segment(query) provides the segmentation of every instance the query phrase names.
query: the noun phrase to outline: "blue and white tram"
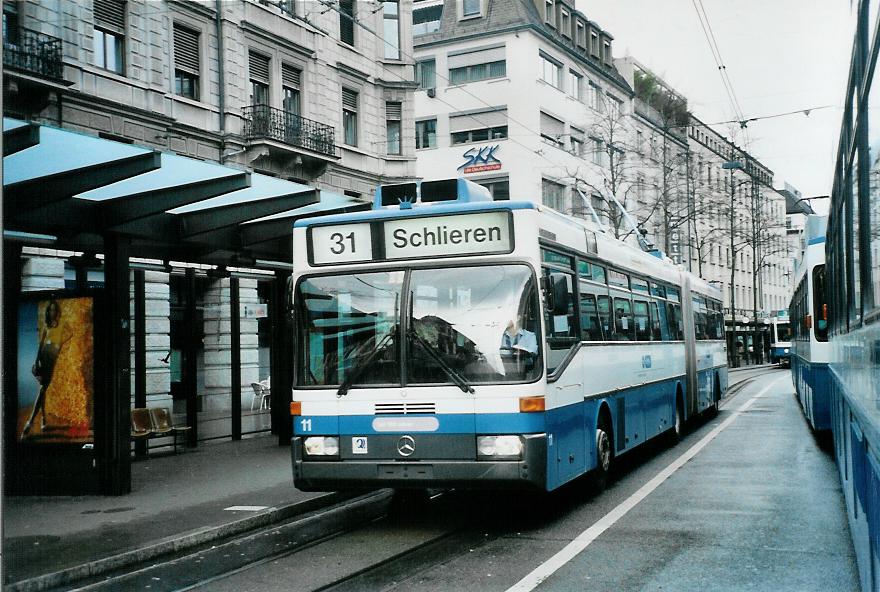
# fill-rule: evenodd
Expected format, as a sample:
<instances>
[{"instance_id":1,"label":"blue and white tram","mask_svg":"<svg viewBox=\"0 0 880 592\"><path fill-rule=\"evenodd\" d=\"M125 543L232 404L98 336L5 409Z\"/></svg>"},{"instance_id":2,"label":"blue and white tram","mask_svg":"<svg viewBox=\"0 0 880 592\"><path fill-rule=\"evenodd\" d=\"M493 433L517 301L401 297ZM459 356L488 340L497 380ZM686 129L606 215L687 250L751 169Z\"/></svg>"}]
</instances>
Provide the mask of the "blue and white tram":
<instances>
[{"instance_id":1,"label":"blue and white tram","mask_svg":"<svg viewBox=\"0 0 880 592\"><path fill-rule=\"evenodd\" d=\"M588 472L603 484L612 459L663 433L679 434L685 421L715 408L728 384L720 292L669 262L599 233L589 225L530 202L493 202L484 188L460 179L379 188L372 211L298 220L293 230L294 252L309 255L294 262L293 282L297 352L295 356L292 454L295 486L304 490L332 490L386 486L403 489L436 487L553 489Z\"/></svg>"},{"instance_id":2,"label":"blue and white tram","mask_svg":"<svg viewBox=\"0 0 880 592\"><path fill-rule=\"evenodd\" d=\"M831 429L829 371L830 351L828 341L828 308L825 297L825 239L827 223L827 216L810 215L807 219L804 235L805 244L802 257L795 272L795 289L789 309L793 323L793 335L791 361L792 378L799 401L812 428L818 431Z\"/></svg>"},{"instance_id":3,"label":"blue and white tram","mask_svg":"<svg viewBox=\"0 0 880 592\"><path fill-rule=\"evenodd\" d=\"M770 340L769 355L771 364L779 364L785 366L790 365L791 337L791 327L787 311L777 311L776 315L770 318Z\"/></svg>"}]
</instances>

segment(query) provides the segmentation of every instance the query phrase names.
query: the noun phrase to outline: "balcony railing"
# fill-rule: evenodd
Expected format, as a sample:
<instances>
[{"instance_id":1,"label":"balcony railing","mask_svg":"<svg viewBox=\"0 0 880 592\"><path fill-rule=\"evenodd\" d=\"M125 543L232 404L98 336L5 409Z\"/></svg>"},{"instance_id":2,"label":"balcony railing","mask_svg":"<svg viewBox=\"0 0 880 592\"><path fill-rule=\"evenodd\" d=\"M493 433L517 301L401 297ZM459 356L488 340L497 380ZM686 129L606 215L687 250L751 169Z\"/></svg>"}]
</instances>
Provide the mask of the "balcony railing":
<instances>
[{"instance_id":1,"label":"balcony railing","mask_svg":"<svg viewBox=\"0 0 880 592\"><path fill-rule=\"evenodd\" d=\"M3 40L3 62L6 69L21 71L50 79L61 80L63 71L62 54L62 43L61 39L26 29L20 29L15 41Z\"/></svg>"},{"instance_id":2,"label":"balcony railing","mask_svg":"<svg viewBox=\"0 0 880 592\"><path fill-rule=\"evenodd\" d=\"M256 105L243 108L243 116L245 121L243 133L246 140L267 139L276 140L297 147L334 157L336 156L335 129L331 126L314 121L287 111L273 108L266 105Z\"/></svg>"}]
</instances>

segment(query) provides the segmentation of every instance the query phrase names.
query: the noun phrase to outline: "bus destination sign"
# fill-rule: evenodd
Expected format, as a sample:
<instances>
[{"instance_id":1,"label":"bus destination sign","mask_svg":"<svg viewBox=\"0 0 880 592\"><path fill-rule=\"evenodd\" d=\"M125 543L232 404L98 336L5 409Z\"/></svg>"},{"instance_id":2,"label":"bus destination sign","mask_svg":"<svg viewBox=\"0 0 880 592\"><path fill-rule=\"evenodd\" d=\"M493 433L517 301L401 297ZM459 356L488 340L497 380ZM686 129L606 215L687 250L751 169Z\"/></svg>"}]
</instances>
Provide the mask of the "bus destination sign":
<instances>
[{"instance_id":1,"label":"bus destination sign","mask_svg":"<svg viewBox=\"0 0 880 592\"><path fill-rule=\"evenodd\" d=\"M469 214L385 220L377 222L311 227L310 232L312 264L319 265L371 261L483 254L504 253L512 251L510 216L508 211L498 211Z\"/></svg>"}]
</instances>

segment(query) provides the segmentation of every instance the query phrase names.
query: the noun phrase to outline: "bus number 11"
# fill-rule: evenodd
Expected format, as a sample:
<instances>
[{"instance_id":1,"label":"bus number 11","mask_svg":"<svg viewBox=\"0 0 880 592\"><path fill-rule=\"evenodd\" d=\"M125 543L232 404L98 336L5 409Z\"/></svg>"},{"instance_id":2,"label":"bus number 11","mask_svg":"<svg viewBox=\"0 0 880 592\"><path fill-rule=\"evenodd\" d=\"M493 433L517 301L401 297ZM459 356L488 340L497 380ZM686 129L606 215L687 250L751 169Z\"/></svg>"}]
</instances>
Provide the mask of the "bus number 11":
<instances>
[{"instance_id":1,"label":"bus number 11","mask_svg":"<svg viewBox=\"0 0 880 592\"><path fill-rule=\"evenodd\" d=\"M351 252L354 253L355 251L354 231L345 235L341 233L337 232L330 235L330 239L334 241L334 245L329 248L333 254L340 255L346 251L346 246L344 241L348 240Z\"/></svg>"}]
</instances>

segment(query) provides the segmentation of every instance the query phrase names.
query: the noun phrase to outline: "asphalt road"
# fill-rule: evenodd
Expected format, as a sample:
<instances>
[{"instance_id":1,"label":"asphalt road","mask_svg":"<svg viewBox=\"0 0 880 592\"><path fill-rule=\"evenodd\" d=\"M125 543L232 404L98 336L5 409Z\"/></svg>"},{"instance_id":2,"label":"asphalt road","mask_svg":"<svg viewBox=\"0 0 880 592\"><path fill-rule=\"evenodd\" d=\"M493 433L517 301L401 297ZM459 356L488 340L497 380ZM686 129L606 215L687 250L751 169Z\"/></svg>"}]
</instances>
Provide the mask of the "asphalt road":
<instances>
[{"instance_id":1,"label":"asphalt road","mask_svg":"<svg viewBox=\"0 0 880 592\"><path fill-rule=\"evenodd\" d=\"M182 589L217 592L321 590L349 591L527 590L556 591L581 590L774 590L858 590L858 578L835 467L808 429L796 401L787 370L745 370L730 375L736 385L717 417L698 424L676 447L658 443L619 460L614 481L605 492L594 496L580 482L548 495L447 493L392 507L365 525L348 529L343 518L338 535L297 547L298 531L280 526L219 548L183 557L154 571L131 576L111 589L165 590Z\"/></svg>"}]
</instances>

